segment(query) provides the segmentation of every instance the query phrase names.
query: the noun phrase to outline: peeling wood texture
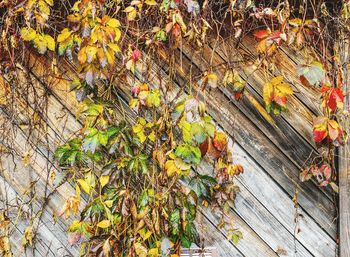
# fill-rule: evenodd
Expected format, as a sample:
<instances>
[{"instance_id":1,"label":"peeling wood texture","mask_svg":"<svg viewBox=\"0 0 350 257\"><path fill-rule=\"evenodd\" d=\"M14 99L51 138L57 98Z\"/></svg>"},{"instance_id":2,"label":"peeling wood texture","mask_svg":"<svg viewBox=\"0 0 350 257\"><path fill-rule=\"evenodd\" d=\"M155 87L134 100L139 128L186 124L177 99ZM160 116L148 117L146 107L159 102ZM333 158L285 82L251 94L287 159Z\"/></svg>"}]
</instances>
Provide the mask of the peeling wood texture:
<instances>
[{"instance_id":1,"label":"peeling wood texture","mask_svg":"<svg viewBox=\"0 0 350 257\"><path fill-rule=\"evenodd\" d=\"M347 145L340 147L338 160L339 166L339 210L340 248L340 257L350 257L350 144L348 139ZM341 54L342 62L344 69L344 87L343 91L347 93L347 97L345 97L344 108L345 110L350 111L350 99L349 95L350 85L350 69L349 65L350 51L350 39L346 38L342 43L341 48Z\"/></svg>"},{"instance_id":2,"label":"peeling wood texture","mask_svg":"<svg viewBox=\"0 0 350 257\"><path fill-rule=\"evenodd\" d=\"M244 99L240 102L232 101L232 90L221 86L210 90L194 85L193 91L199 98L207 100L208 112L213 118L216 125L230 136L230 144L233 145L234 161L243 165L246 172L237 179L237 184L241 190L237 198L236 205L231 207L228 217L243 234L243 239L236 245L227 239L228 231L216 226L220 217L209 209L201 209L198 223L205 247L215 247L217 256L230 257L259 257L294 256L307 257L311 256L328 257L337 255L336 228L333 198L329 191L320 189L314 182L300 183L299 172L306 159L317 151L312 141L312 117L320 112L316 93L299 83L295 74L295 69L300 59L304 58L282 49L276 56L277 69L272 72L259 69L249 77L253 66L243 67L242 77L248 81L247 91L262 104L261 90L267 79L281 74L285 75L297 93L290 100L289 111L278 117L273 117L275 125L271 125L255 109L250 102ZM32 181L36 181L35 186L37 197L33 199L33 206L37 208L42 205L46 190L55 192L46 206L39 228L38 245L34 251L22 249L20 242L27 224L23 220L18 223L11 239L16 242L13 248L14 256L78 256L78 248L69 246L66 230L72 218L67 220L58 217L55 224L52 218L61 208L67 198L75 193L72 185L65 183L57 189L54 183L47 183L47 178L53 174L59 175L63 173L53 159L53 153L56 147L64 142L81 128L81 123L76 118L75 113L78 107L74 92L70 92L69 81L76 77L75 66L63 59L58 62L59 76L50 76L47 69L51 60L47 57L28 55L29 70L18 70L19 74L30 78L31 84L26 93L16 96L16 110L11 110L4 105L0 105L0 122L10 124L16 136L12 145L12 154L1 155L0 184L0 197L6 196L12 201L28 201L29 196L24 193ZM129 82L136 83L147 80L152 85L162 87L169 84L173 87L168 98L174 98L184 85L188 83L186 74L202 75L206 70L207 63L212 62L212 66L219 66L229 58L227 51L232 48L232 42L228 40L213 51L210 46L202 52L195 52L185 45L176 52L178 60L174 78L170 79L167 56L158 60L144 60L151 69L149 77L145 78L139 73L134 76L130 74L124 81L115 81L118 86L113 94L122 97L119 115L121 120L125 115L128 122L134 123L136 116L126 103L131 99ZM247 39L237 50L237 55L256 54L252 37ZM293 198L296 190L299 190L299 224L296 228ZM341 215L349 215L350 202L349 175L347 172L348 186L343 193L343 202L349 206ZM45 108L38 113L32 100L33 96L46 98ZM204 161L197 170L202 173L210 172L208 164ZM22 158L27 153L28 149L32 149L29 164L24 165ZM25 124L34 119L37 123L32 132ZM6 76L0 79L0 87L6 87ZM349 163L338 161L344 167L343 172ZM343 223L344 228L348 228L350 223ZM224 71L219 69L218 73L221 77ZM190 92L182 92L182 98ZM341 233L341 240L346 240Z\"/></svg>"}]
</instances>

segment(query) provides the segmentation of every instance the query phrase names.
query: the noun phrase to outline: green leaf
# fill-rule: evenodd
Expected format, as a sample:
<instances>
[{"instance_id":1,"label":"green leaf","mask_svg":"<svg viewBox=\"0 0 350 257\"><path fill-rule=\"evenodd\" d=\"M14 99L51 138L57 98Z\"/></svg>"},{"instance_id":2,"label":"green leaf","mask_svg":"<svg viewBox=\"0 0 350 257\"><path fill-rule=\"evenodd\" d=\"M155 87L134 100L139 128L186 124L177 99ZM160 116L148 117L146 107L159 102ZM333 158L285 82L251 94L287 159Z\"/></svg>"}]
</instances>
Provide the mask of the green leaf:
<instances>
[{"instance_id":1,"label":"green leaf","mask_svg":"<svg viewBox=\"0 0 350 257\"><path fill-rule=\"evenodd\" d=\"M95 128L89 128L85 134L86 134L86 137L84 138L82 147L83 151L87 152L89 151L92 153L94 153L99 144L98 134L98 130Z\"/></svg>"},{"instance_id":2,"label":"green leaf","mask_svg":"<svg viewBox=\"0 0 350 257\"><path fill-rule=\"evenodd\" d=\"M187 237L183 236L181 236L181 245L185 248L190 248L192 243L191 242Z\"/></svg>"},{"instance_id":3,"label":"green leaf","mask_svg":"<svg viewBox=\"0 0 350 257\"><path fill-rule=\"evenodd\" d=\"M175 155L181 158L186 162L188 163L199 164L201 160L201 152L199 148L197 147L186 144L181 144L183 145L178 146L175 151Z\"/></svg>"},{"instance_id":4,"label":"green leaf","mask_svg":"<svg viewBox=\"0 0 350 257\"><path fill-rule=\"evenodd\" d=\"M172 234L174 235L178 235L179 233L180 217L180 211L178 209L174 209L176 210L173 210L170 216L170 222L172 230Z\"/></svg>"},{"instance_id":5,"label":"green leaf","mask_svg":"<svg viewBox=\"0 0 350 257\"><path fill-rule=\"evenodd\" d=\"M195 141L200 144L204 142L205 141L207 137L206 132L203 126L198 122L195 122L191 124L191 134L193 138L194 136Z\"/></svg>"}]
</instances>

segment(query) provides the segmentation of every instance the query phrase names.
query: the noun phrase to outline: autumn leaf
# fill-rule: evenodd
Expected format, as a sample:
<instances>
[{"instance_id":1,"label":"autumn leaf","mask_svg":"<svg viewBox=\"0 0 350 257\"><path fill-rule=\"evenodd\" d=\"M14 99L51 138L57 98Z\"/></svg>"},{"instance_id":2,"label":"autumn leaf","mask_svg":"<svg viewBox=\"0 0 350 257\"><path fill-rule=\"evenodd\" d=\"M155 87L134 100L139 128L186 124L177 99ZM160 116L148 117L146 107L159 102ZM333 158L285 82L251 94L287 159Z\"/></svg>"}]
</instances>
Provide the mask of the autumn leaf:
<instances>
[{"instance_id":1,"label":"autumn leaf","mask_svg":"<svg viewBox=\"0 0 350 257\"><path fill-rule=\"evenodd\" d=\"M86 181L82 179L78 179L77 181L83 190L88 194L90 194L91 189L90 185Z\"/></svg>"},{"instance_id":2,"label":"autumn leaf","mask_svg":"<svg viewBox=\"0 0 350 257\"><path fill-rule=\"evenodd\" d=\"M59 34L57 38L57 42L60 43L66 40L71 36L72 32L73 31L71 31L67 28L66 28L62 30L60 34Z\"/></svg>"},{"instance_id":3,"label":"autumn leaf","mask_svg":"<svg viewBox=\"0 0 350 257\"><path fill-rule=\"evenodd\" d=\"M263 92L263 96L266 108L266 110L270 113L272 110L275 114L279 114L283 111L286 110L287 100L287 96L293 94L293 91L291 87L287 84L282 81L284 80L283 76L279 76L274 78L269 82L264 85Z\"/></svg>"},{"instance_id":4,"label":"autumn leaf","mask_svg":"<svg viewBox=\"0 0 350 257\"><path fill-rule=\"evenodd\" d=\"M225 150L227 146L228 140L226 134L223 132L216 131L213 140L213 144L215 148L221 152Z\"/></svg>"},{"instance_id":5,"label":"autumn leaf","mask_svg":"<svg viewBox=\"0 0 350 257\"><path fill-rule=\"evenodd\" d=\"M308 65L302 65L297 68L297 72L301 81L303 85L308 86L317 86L325 82L325 71L322 64L316 61L315 61Z\"/></svg>"},{"instance_id":6,"label":"autumn leaf","mask_svg":"<svg viewBox=\"0 0 350 257\"><path fill-rule=\"evenodd\" d=\"M55 49L55 42L53 38L49 35L45 34L44 36L45 42L46 40L47 47L49 50L54 51Z\"/></svg>"},{"instance_id":7,"label":"autumn leaf","mask_svg":"<svg viewBox=\"0 0 350 257\"><path fill-rule=\"evenodd\" d=\"M218 76L214 73L209 73L207 76L206 80L207 80L208 85L212 88L216 88L218 85Z\"/></svg>"},{"instance_id":8,"label":"autumn leaf","mask_svg":"<svg viewBox=\"0 0 350 257\"><path fill-rule=\"evenodd\" d=\"M26 41L30 41L34 40L37 34L35 30L31 28L27 28L25 27L21 29L21 37Z\"/></svg>"},{"instance_id":9,"label":"autumn leaf","mask_svg":"<svg viewBox=\"0 0 350 257\"><path fill-rule=\"evenodd\" d=\"M321 89L321 92L325 93L324 94L322 105L323 108L328 108L333 112L335 112L337 108L339 109L343 109L344 103L344 96L343 91L341 88L337 88L325 86L324 85Z\"/></svg>"},{"instance_id":10,"label":"autumn leaf","mask_svg":"<svg viewBox=\"0 0 350 257\"><path fill-rule=\"evenodd\" d=\"M97 225L97 227L105 229L111 226L111 222L108 220L104 220L100 221Z\"/></svg>"},{"instance_id":11,"label":"autumn leaf","mask_svg":"<svg viewBox=\"0 0 350 257\"><path fill-rule=\"evenodd\" d=\"M318 143L322 142L323 140L327 138L332 141L335 142L335 141L339 141L342 135L342 130L339 125L337 121L329 119L328 117L321 116L314 119L313 128L313 134L315 142Z\"/></svg>"},{"instance_id":12,"label":"autumn leaf","mask_svg":"<svg viewBox=\"0 0 350 257\"><path fill-rule=\"evenodd\" d=\"M109 181L110 177L106 175L102 175L99 180L100 180L101 188L103 188Z\"/></svg>"}]
</instances>

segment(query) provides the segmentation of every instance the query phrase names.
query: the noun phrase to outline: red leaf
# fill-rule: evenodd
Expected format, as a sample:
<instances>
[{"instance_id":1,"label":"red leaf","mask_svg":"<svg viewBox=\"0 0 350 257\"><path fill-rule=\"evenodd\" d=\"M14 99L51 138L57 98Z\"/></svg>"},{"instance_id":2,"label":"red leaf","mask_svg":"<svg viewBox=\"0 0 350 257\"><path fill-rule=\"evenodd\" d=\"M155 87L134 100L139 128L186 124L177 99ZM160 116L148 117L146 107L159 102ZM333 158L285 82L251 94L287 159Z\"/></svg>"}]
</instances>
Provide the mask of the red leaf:
<instances>
[{"instance_id":1,"label":"red leaf","mask_svg":"<svg viewBox=\"0 0 350 257\"><path fill-rule=\"evenodd\" d=\"M267 30L260 30L256 32L255 31L254 36L260 39L267 38L265 37L269 36L270 32Z\"/></svg>"},{"instance_id":2,"label":"red leaf","mask_svg":"<svg viewBox=\"0 0 350 257\"><path fill-rule=\"evenodd\" d=\"M328 104L327 104L330 109L334 112L337 108L338 107L342 106L344 101L344 97L343 92L340 88L332 88L330 92L328 98Z\"/></svg>"},{"instance_id":3,"label":"red leaf","mask_svg":"<svg viewBox=\"0 0 350 257\"><path fill-rule=\"evenodd\" d=\"M214 138L213 140L213 144L216 149L222 152L223 151L225 150L228 142L227 137L224 132L215 132Z\"/></svg>"},{"instance_id":4,"label":"red leaf","mask_svg":"<svg viewBox=\"0 0 350 257\"><path fill-rule=\"evenodd\" d=\"M330 179L332 170L331 169L330 165L328 164L323 164L320 168L320 170L323 174L327 180Z\"/></svg>"},{"instance_id":5,"label":"red leaf","mask_svg":"<svg viewBox=\"0 0 350 257\"><path fill-rule=\"evenodd\" d=\"M132 60L136 62L140 59L141 55L141 54L140 50L137 49L133 51L132 56Z\"/></svg>"},{"instance_id":6,"label":"red leaf","mask_svg":"<svg viewBox=\"0 0 350 257\"><path fill-rule=\"evenodd\" d=\"M314 130L313 133L314 139L316 143L318 143L324 140L327 136L327 131L325 130Z\"/></svg>"}]
</instances>

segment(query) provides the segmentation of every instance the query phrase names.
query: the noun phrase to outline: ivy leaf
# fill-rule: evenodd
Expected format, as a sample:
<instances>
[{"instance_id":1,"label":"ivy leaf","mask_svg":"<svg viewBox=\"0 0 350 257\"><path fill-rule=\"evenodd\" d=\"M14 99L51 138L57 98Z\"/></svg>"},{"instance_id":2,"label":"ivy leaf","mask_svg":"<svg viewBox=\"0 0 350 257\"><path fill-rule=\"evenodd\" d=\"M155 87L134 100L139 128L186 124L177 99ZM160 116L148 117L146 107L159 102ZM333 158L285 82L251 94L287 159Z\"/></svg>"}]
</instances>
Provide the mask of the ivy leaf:
<instances>
[{"instance_id":1,"label":"ivy leaf","mask_svg":"<svg viewBox=\"0 0 350 257\"><path fill-rule=\"evenodd\" d=\"M218 85L218 76L214 73L209 73L207 76L207 81L208 85L212 88L216 88Z\"/></svg>"},{"instance_id":2,"label":"ivy leaf","mask_svg":"<svg viewBox=\"0 0 350 257\"><path fill-rule=\"evenodd\" d=\"M31 28L27 28L25 27L21 29L21 37L22 37L24 41L30 41L34 40L37 34L35 30Z\"/></svg>"},{"instance_id":3,"label":"ivy leaf","mask_svg":"<svg viewBox=\"0 0 350 257\"><path fill-rule=\"evenodd\" d=\"M297 72L303 85L308 86L317 86L325 82L325 75L326 75L322 64L316 61L315 61L308 65L302 65L297 68Z\"/></svg>"},{"instance_id":4,"label":"ivy leaf","mask_svg":"<svg viewBox=\"0 0 350 257\"><path fill-rule=\"evenodd\" d=\"M321 116L314 119L313 130L313 134L315 142L318 143L322 142L323 140L327 138L334 142L339 141L342 135L342 130L339 125L337 121L329 119L328 117Z\"/></svg>"},{"instance_id":5,"label":"ivy leaf","mask_svg":"<svg viewBox=\"0 0 350 257\"><path fill-rule=\"evenodd\" d=\"M149 256L147 254L147 248L140 243L139 242L135 242L137 243L134 243L134 246L136 254L139 257L145 257Z\"/></svg>"},{"instance_id":6,"label":"ivy leaf","mask_svg":"<svg viewBox=\"0 0 350 257\"><path fill-rule=\"evenodd\" d=\"M201 159L201 152L199 148L197 147L186 144L181 144L183 145L178 146L175 151L175 155L181 158L186 162L188 163L199 164Z\"/></svg>"},{"instance_id":7,"label":"ivy leaf","mask_svg":"<svg viewBox=\"0 0 350 257\"><path fill-rule=\"evenodd\" d=\"M344 94L342 89L340 88L336 88L325 86L324 85L321 89L321 92L325 93L323 100L322 105L324 108L328 108L333 112L335 112L337 108L339 109L343 109L344 103Z\"/></svg>"},{"instance_id":8,"label":"ivy leaf","mask_svg":"<svg viewBox=\"0 0 350 257\"><path fill-rule=\"evenodd\" d=\"M279 114L286 109L287 101L287 96L293 94L293 91L291 87L287 84L282 81L284 80L283 76L279 76L274 78L269 82L264 85L263 92L263 97L265 102L266 110L269 112L273 111L275 114Z\"/></svg>"},{"instance_id":9,"label":"ivy leaf","mask_svg":"<svg viewBox=\"0 0 350 257\"><path fill-rule=\"evenodd\" d=\"M101 185L101 189L102 188L109 182L110 177L107 175L102 175L99 180Z\"/></svg>"},{"instance_id":10,"label":"ivy leaf","mask_svg":"<svg viewBox=\"0 0 350 257\"><path fill-rule=\"evenodd\" d=\"M63 29L59 35L58 34L57 41L59 43L61 43L65 41L71 36L72 32L72 30L71 32L68 28L64 28L66 29Z\"/></svg>"},{"instance_id":11,"label":"ivy leaf","mask_svg":"<svg viewBox=\"0 0 350 257\"><path fill-rule=\"evenodd\" d=\"M228 140L226 134L222 132L216 131L213 140L213 144L216 149L221 152L225 150L227 146Z\"/></svg>"},{"instance_id":12,"label":"ivy leaf","mask_svg":"<svg viewBox=\"0 0 350 257\"><path fill-rule=\"evenodd\" d=\"M154 0L147 0L144 2L148 5L152 6L157 5L157 2Z\"/></svg>"},{"instance_id":13,"label":"ivy leaf","mask_svg":"<svg viewBox=\"0 0 350 257\"><path fill-rule=\"evenodd\" d=\"M179 234L180 218L180 213L179 209L175 209L171 212L170 217L170 223L171 227L172 235L175 235L174 236Z\"/></svg>"},{"instance_id":14,"label":"ivy leaf","mask_svg":"<svg viewBox=\"0 0 350 257\"><path fill-rule=\"evenodd\" d=\"M83 151L88 152L95 153L96 150L100 145L105 146L107 145L108 141L108 133L103 131L99 131L98 129L94 128L88 128L85 134L85 138L84 138L82 147Z\"/></svg>"},{"instance_id":15,"label":"ivy leaf","mask_svg":"<svg viewBox=\"0 0 350 257\"><path fill-rule=\"evenodd\" d=\"M327 136L327 121L328 119L329 118L321 116L323 117L318 117L314 119L313 132L314 139L316 143L318 143L324 140Z\"/></svg>"},{"instance_id":16,"label":"ivy leaf","mask_svg":"<svg viewBox=\"0 0 350 257\"><path fill-rule=\"evenodd\" d=\"M111 222L108 220L104 220L100 221L97 225L97 227L99 227L105 229L111 226Z\"/></svg>"},{"instance_id":17,"label":"ivy leaf","mask_svg":"<svg viewBox=\"0 0 350 257\"><path fill-rule=\"evenodd\" d=\"M45 42L46 40L47 47L49 50L54 51L55 49L55 42L53 38L49 35L45 34L44 36Z\"/></svg>"},{"instance_id":18,"label":"ivy leaf","mask_svg":"<svg viewBox=\"0 0 350 257\"><path fill-rule=\"evenodd\" d=\"M195 139L197 143L201 144L202 143L206 140L207 136L205 132L205 130L203 126L197 122L195 122L190 125L190 130L191 136Z\"/></svg>"},{"instance_id":19,"label":"ivy leaf","mask_svg":"<svg viewBox=\"0 0 350 257\"><path fill-rule=\"evenodd\" d=\"M82 179L78 179L77 181L83 190L88 194L90 194L91 188L87 181Z\"/></svg>"}]
</instances>

